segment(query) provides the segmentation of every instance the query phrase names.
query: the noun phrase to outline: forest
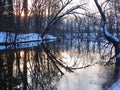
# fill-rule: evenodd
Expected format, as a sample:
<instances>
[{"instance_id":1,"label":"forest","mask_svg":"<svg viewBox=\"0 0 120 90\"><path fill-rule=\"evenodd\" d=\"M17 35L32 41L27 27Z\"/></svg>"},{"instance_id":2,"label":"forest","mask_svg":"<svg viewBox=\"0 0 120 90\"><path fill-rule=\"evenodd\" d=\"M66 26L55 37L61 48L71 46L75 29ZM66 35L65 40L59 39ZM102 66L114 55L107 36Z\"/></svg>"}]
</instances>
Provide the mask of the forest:
<instances>
[{"instance_id":1,"label":"forest","mask_svg":"<svg viewBox=\"0 0 120 90\"><path fill-rule=\"evenodd\" d=\"M120 0L0 0L0 90L119 90L120 88L117 88L120 84L116 85L116 89L111 89L112 85L120 80L120 18ZM86 76L85 80L82 79ZM73 82L70 81L73 80Z\"/></svg>"}]
</instances>

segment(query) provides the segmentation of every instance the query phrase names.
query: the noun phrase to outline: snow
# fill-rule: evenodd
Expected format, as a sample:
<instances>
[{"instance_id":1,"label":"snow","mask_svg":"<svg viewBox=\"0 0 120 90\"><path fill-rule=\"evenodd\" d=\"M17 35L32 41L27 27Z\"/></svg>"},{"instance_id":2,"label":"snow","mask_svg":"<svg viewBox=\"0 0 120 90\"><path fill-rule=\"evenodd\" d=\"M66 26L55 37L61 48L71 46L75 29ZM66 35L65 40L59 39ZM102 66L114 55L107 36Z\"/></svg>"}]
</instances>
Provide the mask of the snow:
<instances>
[{"instance_id":1,"label":"snow","mask_svg":"<svg viewBox=\"0 0 120 90\"><path fill-rule=\"evenodd\" d=\"M6 33L5 32L1 32L0 35L0 42L5 42Z\"/></svg>"},{"instance_id":2,"label":"snow","mask_svg":"<svg viewBox=\"0 0 120 90\"><path fill-rule=\"evenodd\" d=\"M42 39L40 34L33 33L29 33L27 34L18 34L16 40L16 44L17 42L16 47L17 48L24 48L28 47L37 46L40 44L41 44L42 40L44 40L55 41L57 38L55 36L47 34L42 38L44 39ZM15 34L13 33L0 32L0 37L1 35L0 39L0 43L5 43L7 41L9 43L13 42L14 40ZM2 46L1 44L0 49L0 50L5 49L5 46ZM9 48L9 47L10 46L6 47ZM7 40L6 38L7 36Z\"/></svg>"},{"instance_id":3,"label":"snow","mask_svg":"<svg viewBox=\"0 0 120 90\"><path fill-rule=\"evenodd\" d=\"M29 34L19 34L17 37L17 42L21 42L22 40L22 42L27 41L33 41L38 40L42 40L42 39L39 34L31 33Z\"/></svg>"},{"instance_id":4,"label":"snow","mask_svg":"<svg viewBox=\"0 0 120 90\"><path fill-rule=\"evenodd\" d=\"M42 40L39 34L31 33L30 34L19 34L17 36L16 42L25 42L25 41L31 41L31 40ZM14 33L8 33L8 35L10 35L7 37L7 33L6 32L0 32L0 35L1 37L0 37L0 43L2 43L2 42L6 42L6 37L7 37L7 42L10 42L9 40L10 38L13 38L14 41L15 34ZM9 36L11 36L9 37Z\"/></svg>"},{"instance_id":5,"label":"snow","mask_svg":"<svg viewBox=\"0 0 120 90\"><path fill-rule=\"evenodd\" d=\"M52 35L46 34L43 38L43 39L47 39L56 40L57 38L56 37Z\"/></svg>"},{"instance_id":6,"label":"snow","mask_svg":"<svg viewBox=\"0 0 120 90\"><path fill-rule=\"evenodd\" d=\"M5 46L0 46L0 50L5 49Z\"/></svg>"},{"instance_id":7,"label":"snow","mask_svg":"<svg viewBox=\"0 0 120 90\"><path fill-rule=\"evenodd\" d=\"M106 23L104 26L104 30L105 36L115 41L115 42L119 42L119 40L116 36L109 33L107 27Z\"/></svg>"},{"instance_id":8,"label":"snow","mask_svg":"<svg viewBox=\"0 0 120 90\"><path fill-rule=\"evenodd\" d=\"M116 83L111 86L108 90L120 90L120 81L119 79Z\"/></svg>"}]
</instances>

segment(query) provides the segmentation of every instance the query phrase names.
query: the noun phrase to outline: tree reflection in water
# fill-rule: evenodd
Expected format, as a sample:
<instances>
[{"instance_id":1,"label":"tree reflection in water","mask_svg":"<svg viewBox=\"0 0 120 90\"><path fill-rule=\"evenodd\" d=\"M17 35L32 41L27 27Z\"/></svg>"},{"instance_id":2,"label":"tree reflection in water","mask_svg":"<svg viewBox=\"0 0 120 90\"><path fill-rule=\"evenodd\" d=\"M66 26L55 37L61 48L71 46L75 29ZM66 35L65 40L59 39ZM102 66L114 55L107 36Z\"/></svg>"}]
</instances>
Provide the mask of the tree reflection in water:
<instances>
[{"instance_id":1,"label":"tree reflection in water","mask_svg":"<svg viewBox=\"0 0 120 90\"><path fill-rule=\"evenodd\" d=\"M55 63L57 62L53 61L54 60L56 59L46 48L44 52L44 47L41 46L33 48L25 49L16 49L14 45L14 49L7 49L5 50L0 52L0 90L52 90L56 89L54 85L54 82L60 78L61 74L57 74L59 73L59 69Z\"/></svg>"},{"instance_id":2,"label":"tree reflection in water","mask_svg":"<svg viewBox=\"0 0 120 90\"><path fill-rule=\"evenodd\" d=\"M56 42L52 43L46 43L38 44L38 46L29 48L22 48L18 49L17 46L18 45L11 45L8 47L7 45L5 50L0 51L0 90L56 90L55 84L61 77L64 73L63 70L68 70L66 71L72 72L71 68L72 69L79 69L88 67L91 65L96 64L96 62L100 62L100 59L99 54L103 53L105 51L100 48L104 46L104 44L103 42L93 41L78 39L74 39L72 40L64 40L63 42L59 43Z\"/></svg>"}]
</instances>

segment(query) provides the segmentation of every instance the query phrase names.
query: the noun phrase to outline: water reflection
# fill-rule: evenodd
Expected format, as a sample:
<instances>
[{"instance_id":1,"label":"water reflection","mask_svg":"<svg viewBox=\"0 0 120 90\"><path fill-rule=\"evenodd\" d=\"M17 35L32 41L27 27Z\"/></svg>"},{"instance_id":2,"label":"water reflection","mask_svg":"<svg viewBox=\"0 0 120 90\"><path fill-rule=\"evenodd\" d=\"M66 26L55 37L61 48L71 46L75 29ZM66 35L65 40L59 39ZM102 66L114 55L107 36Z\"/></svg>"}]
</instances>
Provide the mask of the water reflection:
<instances>
[{"instance_id":1,"label":"water reflection","mask_svg":"<svg viewBox=\"0 0 120 90\"><path fill-rule=\"evenodd\" d=\"M0 54L0 87L1 85L0 90L17 90L15 89L24 90L55 90L54 83L59 77L57 79L58 73L59 71L57 69L51 61L47 60L48 58L43 50L44 49L40 46L41 47L36 47L32 49L26 48L28 49L19 49L9 50L1 51Z\"/></svg>"},{"instance_id":2,"label":"water reflection","mask_svg":"<svg viewBox=\"0 0 120 90\"><path fill-rule=\"evenodd\" d=\"M57 90L107 90L113 82L112 80L113 72L112 73L113 69L113 66L109 67L108 66L104 67L103 65L95 64L97 65L93 65L87 68L81 69L74 71L74 73L69 73L65 72L65 74L56 85L57 86Z\"/></svg>"},{"instance_id":3,"label":"water reflection","mask_svg":"<svg viewBox=\"0 0 120 90\"><path fill-rule=\"evenodd\" d=\"M66 70L70 72L72 72L71 68L72 69L75 69L83 67L83 68L89 65L92 65L96 63L100 62L100 52L102 52L101 47L103 44L102 42L94 41L79 39L72 39L70 40L63 40L63 42L54 42L46 43L38 43L38 45L33 47L23 48L16 48L19 46L13 44L13 45L6 46L6 49L0 51L0 87L1 85L0 90L53 90L57 89L56 87L56 84L63 74L66 74ZM85 82L87 83L87 78L86 81L82 84L78 81L83 81L78 78L76 78L76 74L77 76L78 74L73 73L73 77L75 74L75 81L77 79L79 80L73 82L75 84L71 85L72 84L68 84L69 86L65 87L68 89L65 89L59 88L59 83L58 88L58 90L70 90L70 87L72 87L72 89L71 90L73 90L74 87L73 85L77 85L81 87L75 87L79 89L74 89L75 90L91 90L89 89L82 89L82 85L84 87ZM94 67L89 70L91 76L87 75L89 74L87 70L83 72L82 71L78 71L81 76L80 72L84 74L82 74L82 76L86 75L86 78L97 77L99 77L95 75L98 74L96 70L99 70L99 67ZM71 79L74 79L69 77L71 74L69 76L69 73L67 78L62 77L65 79L70 79L65 81L69 82L67 83L71 82ZM90 70L96 69L94 68L98 68L92 73ZM105 83L105 80L104 82L98 87L102 86L103 83ZM101 66L104 71L103 67L105 66ZM91 74L96 74L92 76ZM92 87L90 85L91 89L92 90ZM98 90L102 90L100 89L95 89ZM103 72L101 75L104 74ZM93 83L95 82L90 81ZM106 77L105 79L107 81Z\"/></svg>"}]
</instances>

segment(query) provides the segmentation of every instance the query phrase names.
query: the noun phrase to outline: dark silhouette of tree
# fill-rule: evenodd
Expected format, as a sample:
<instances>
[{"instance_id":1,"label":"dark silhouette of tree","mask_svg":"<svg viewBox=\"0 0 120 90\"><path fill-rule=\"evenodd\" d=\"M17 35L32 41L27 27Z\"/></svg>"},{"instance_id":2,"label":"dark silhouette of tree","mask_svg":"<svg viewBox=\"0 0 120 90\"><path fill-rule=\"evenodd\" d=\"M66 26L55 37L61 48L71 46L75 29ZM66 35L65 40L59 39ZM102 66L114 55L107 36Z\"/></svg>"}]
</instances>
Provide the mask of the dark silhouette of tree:
<instances>
[{"instance_id":1,"label":"dark silhouette of tree","mask_svg":"<svg viewBox=\"0 0 120 90\"><path fill-rule=\"evenodd\" d=\"M3 28L1 29L6 28L4 29L9 28L10 29L14 27L14 19L13 6L13 0L0 0L0 28Z\"/></svg>"},{"instance_id":2,"label":"dark silhouette of tree","mask_svg":"<svg viewBox=\"0 0 120 90\"><path fill-rule=\"evenodd\" d=\"M8 10L8 14L9 24L10 28L12 26L13 28L14 21L13 8L13 0L8 0L8 7L9 5Z\"/></svg>"},{"instance_id":3,"label":"dark silhouette of tree","mask_svg":"<svg viewBox=\"0 0 120 90\"><path fill-rule=\"evenodd\" d=\"M0 3L0 18L2 15L4 10L3 5L4 7L4 2L1 0Z\"/></svg>"}]
</instances>

